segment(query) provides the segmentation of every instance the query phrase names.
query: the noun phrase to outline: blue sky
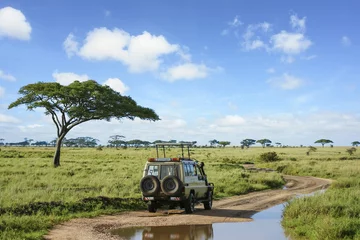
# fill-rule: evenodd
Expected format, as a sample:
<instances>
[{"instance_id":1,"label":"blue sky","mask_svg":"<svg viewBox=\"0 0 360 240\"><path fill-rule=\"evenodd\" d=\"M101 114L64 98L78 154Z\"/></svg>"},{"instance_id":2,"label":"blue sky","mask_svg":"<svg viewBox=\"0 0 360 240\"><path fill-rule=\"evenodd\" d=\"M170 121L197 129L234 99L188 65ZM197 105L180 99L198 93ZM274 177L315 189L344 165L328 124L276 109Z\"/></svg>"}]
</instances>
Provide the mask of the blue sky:
<instances>
[{"instance_id":1,"label":"blue sky","mask_svg":"<svg viewBox=\"0 0 360 240\"><path fill-rule=\"evenodd\" d=\"M0 135L7 142L21 141L25 137L40 141L49 141L55 138L56 129L49 118L44 115L41 109L29 113L24 107L8 110L7 106L19 96L17 92L21 86L40 81L67 84L75 80L93 79L133 98L141 105L153 108L161 117L161 121L153 123L138 120L132 121L91 122L75 127L67 137L90 136L99 139L104 145L112 134L124 134L128 140L138 138L151 141L158 139L193 140L205 145L210 139L231 141L232 145L238 145L242 139L249 138L258 139L265 138L288 145L309 145L319 138L333 139L335 145L349 145L352 141L360 140L359 90L360 70L360 38L358 24L360 17L357 13L360 5L357 1L227 1L99 1L55 1L43 0L31 1L1 0L0 5Z\"/></svg>"}]
</instances>

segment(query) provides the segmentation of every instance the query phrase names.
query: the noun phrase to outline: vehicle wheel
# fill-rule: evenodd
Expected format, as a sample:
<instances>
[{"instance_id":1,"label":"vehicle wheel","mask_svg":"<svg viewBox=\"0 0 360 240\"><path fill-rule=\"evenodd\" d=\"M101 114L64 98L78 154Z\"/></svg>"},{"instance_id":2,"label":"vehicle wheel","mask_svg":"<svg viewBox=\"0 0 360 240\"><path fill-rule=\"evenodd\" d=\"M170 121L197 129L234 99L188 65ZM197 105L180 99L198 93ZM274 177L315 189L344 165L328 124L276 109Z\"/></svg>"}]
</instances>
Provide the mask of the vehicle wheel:
<instances>
[{"instance_id":1,"label":"vehicle wheel","mask_svg":"<svg viewBox=\"0 0 360 240\"><path fill-rule=\"evenodd\" d=\"M182 189L182 183L180 179L178 177L169 175L171 176L166 176L161 182L161 188L164 193L168 196L174 196L179 195Z\"/></svg>"},{"instance_id":2,"label":"vehicle wheel","mask_svg":"<svg viewBox=\"0 0 360 240\"><path fill-rule=\"evenodd\" d=\"M157 207L155 202L150 202L148 205L148 211L152 213L155 213L157 211Z\"/></svg>"},{"instance_id":3,"label":"vehicle wheel","mask_svg":"<svg viewBox=\"0 0 360 240\"><path fill-rule=\"evenodd\" d=\"M213 195L211 190L209 193L209 199L208 201L204 201L203 203L204 205L204 209L207 210L211 210L212 207Z\"/></svg>"},{"instance_id":4,"label":"vehicle wheel","mask_svg":"<svg viewBox=\"0 0 360 240\"><path fill-rule=\"evenodd\" d=\"M190 193L189 197L186 201L184 205L185 207L185 211L187 214L191 214L192 213L195 211L195 198L193 194L194 193Z\"/></svg>"},{"instance_id":5,"label":"vehicle wheel","mask_svg":"<svg viewBox=\"0 0 360 240\"><path fill-rule=\"evenodd\" d=\"M160 183L157 177L149 175L150 176L146 176L143 178L142 179L140 183L140 188L144 196L151 196L155 195L159 192L160 188Z\"/></svg>"}]
</instances>

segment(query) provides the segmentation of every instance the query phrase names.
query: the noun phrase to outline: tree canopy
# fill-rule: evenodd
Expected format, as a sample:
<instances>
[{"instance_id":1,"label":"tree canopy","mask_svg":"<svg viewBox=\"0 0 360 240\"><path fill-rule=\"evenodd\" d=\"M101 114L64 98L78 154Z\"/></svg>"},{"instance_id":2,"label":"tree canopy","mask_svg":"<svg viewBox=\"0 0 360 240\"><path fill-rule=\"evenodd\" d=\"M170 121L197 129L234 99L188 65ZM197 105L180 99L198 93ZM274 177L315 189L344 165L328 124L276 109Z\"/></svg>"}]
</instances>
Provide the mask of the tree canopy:
<instances>
[{"instance_id":1,"label":"tree canopy","mask_svg":"<svg viewBox=\"0 0 360 240\"><path fill-rule=\"evenodd\" d=\"M318 143L322 144L322 147L324 147L324 145L329 143L333 143L334 142L328 139L320 139L316 141L313 143Z\"/></svg>"},{"instance_id":2,"label":"tree canopy","mask_svg":"<svg viewBox=\"0 0 360 240\"><path fill-rule=\"evenodd\" d=\"M356 148L359 144L360 146L360 142L358 141L354 141L350 144L352 144L352 146L356 146Z\"/></svg>"},{"instance_id":3,"label":"tree canopy","mask_svg":"<svg viewBox=\"0 0 360 240\"><path fill-rule=\"evenodd\" d=\"M240 143L242 147L244 147L249 148L250 146L255 144L256 142L256 140L252 139L245 139L240 142Z\"/></svg>"},{"instance_id":4,"label":"tree canopy","mask_svg":"<svg viewBox=\"0 0 360 240\"><path fill-rule=\"evenodd\" d=\"M76 81L67 86L54 82L40 82L24 86L20 88L19 92L22 96L8 106L9 109L22 105L26 106L28 110L33 110L37 108L45 108L45 114L50 115L57 129L57 134L56 151L54 157L54 167L60 166L60 149L62 141L68 132L74 127L85 122L92 120L104 120L109 121L114 118L119 120L125 118L133 120L137 117L144 120L149 120L153 121L160 120L158 115L152 109L140 106L129 96L123 96L118 92L112 89L108 86L102 86L92 79L84 82Z\"/></svg>"},{"instance_id":5,"label":"tree canopy","mask_svg":"<svg viewBox=\"0 0 360 240\"><path fill-rule=\"evenodd\" d=\"M261 144L263 148L268 144L269 144L273 143L268 139L259 139L261 140L257 140L256 142Z\"/></svg>"},{"instance_id":6,"label":"tree canopy","mask_svg":"<svg viewBox=\"0 0 360 240\"><path fill-rule=\"evenodd\" d=\"M218 144L224 147L228 145L230 145L231 142L227 141L219 141Z\"/></svg>"}]
</instances>

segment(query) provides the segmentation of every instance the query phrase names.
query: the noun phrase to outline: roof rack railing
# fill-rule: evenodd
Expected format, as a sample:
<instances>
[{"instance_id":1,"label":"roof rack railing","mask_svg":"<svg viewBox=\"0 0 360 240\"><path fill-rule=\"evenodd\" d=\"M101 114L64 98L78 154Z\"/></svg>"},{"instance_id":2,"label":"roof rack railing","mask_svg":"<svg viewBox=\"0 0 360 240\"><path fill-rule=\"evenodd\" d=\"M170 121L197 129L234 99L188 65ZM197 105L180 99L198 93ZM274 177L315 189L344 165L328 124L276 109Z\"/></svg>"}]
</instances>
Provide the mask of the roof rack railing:
<instances>
[{"instance_id":1,"label":"roof rack railing","mask_svg":"<svg viewBox=\"0 0 360 240\"><path fill-rule=\"evenodd\" d=\"M194 145L193 143L169 143L165 142L163 143L156 143L155 145L157 154L157 158L159 158L159 150L158 152L159 147L162 147L163 151L163 157L166 158L165 150L165 146L177 146L181 147L182 151L182 158L184 158L184 147L186 147L188 151L188 159L190 159L190 147Z\"/></svg>"}]
</instances>

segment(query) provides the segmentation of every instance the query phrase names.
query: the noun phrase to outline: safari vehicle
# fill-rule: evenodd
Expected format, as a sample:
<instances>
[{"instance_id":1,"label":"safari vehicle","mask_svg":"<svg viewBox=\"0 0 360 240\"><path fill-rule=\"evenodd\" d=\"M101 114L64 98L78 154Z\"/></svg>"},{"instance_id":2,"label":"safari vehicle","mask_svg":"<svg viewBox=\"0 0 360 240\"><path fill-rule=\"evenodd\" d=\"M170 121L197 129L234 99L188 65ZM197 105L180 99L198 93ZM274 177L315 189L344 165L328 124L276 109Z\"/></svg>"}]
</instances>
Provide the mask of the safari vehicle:
<instances>
[{"instance_id":1,"label":"safari vehicle","mask_svg":"<svg viewBox=\"0 0 360 240\"><path fill-rule=\"evenodd\" d=\"M190 158L190 148L192 144L183 143L179 144L171 143L160 143L155 145L156 148L157 158L149 158L145 165L143 176L140 182L140 188L142 192L142 200L148 203L148 212L156 212L158 208L164 205L175 207L185 208L185 212L189 214L194 212L196 203L203 203L205 210L211 210L213 197L214 185L213 183L209 183L204 170L204 162L199 162ZM165 147L170 148L173 153L173 147L181 147L181 155L177 157L166 157L166 152ZM188 157L184 158L184 148L187 148ZM162 150L163 154L162 158L159 157L159 150Z\"/></svg>"}]
</instances>

